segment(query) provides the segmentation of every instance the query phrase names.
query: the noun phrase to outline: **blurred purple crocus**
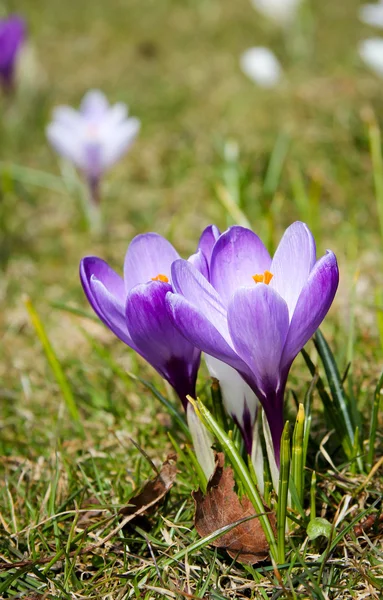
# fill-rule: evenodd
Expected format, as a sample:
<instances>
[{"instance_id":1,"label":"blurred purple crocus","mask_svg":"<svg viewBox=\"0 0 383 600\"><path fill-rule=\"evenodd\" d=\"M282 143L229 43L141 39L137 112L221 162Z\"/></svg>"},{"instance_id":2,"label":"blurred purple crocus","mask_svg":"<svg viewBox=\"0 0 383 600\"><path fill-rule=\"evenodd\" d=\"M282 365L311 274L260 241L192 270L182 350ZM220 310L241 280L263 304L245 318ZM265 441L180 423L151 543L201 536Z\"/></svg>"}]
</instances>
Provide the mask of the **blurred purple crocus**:
<instances>
[{"instance_id":1,"label":"blurred purple crocus","mask_svg":"<svg viewBox=\"0 0 383 600\"><path fill-rule=\"evenodd\" d=\"M170 320L165 303L166 294L171 291L171 264L180 258L173 246L166 239L155 233L146 233L135 237L129 245L124 264L124 275L122 279L103 259L88 256L82 260L80 266L80 277L86 296L93 309L99 317L116 336L146 359L175 390L186 409L188 403L187 396L195 397L195 388L200 359L200 351L187 341ZM193 263L204 268L205 262L200 251L192 257Z\"/></svg>"},{"instance_id":2,"label":"blurred purple crocus","mask_svg":"<svg viewBox=\"0 0 383 600\"><path fill-rule=\"evenodd\" d=\"M283 412L284 393L288 374L294 359L319 326L330 308L338 286L339 274L335 255L330 251L317 261L315 242L309 229L304 223L296 222L287 229L272 260L262 241L251 230L238 226L231 227L219 237L214 246L210 262L210 284L188 261L178 260L173 263L171 271L173 289L177 293L167 292L166 301L173 323L189 342L211 356L229 365L240 374L256 395L264 408L272 438L276 462L279 466L280 440L284 425ZM248 453L252 452L252 436L257 406L250 405L244 396L239 398L235 416L241 429Z\"/></svg>"},{"instance_id":3,"label":"blurred purple crocus","mask_svg":"<svg viewBox=\"0 0 383 600\"><path fill-rule=\"evenodd\" d=\"M14 84L14 79L16 63L18 54L25 40L26 34L26 28L25 21L20 17L16 15L12 15L7 18L0 20L0 81L5 91L10 91Z\"/></svg>"},{"instance_id":4,"label":"blurred purple crocus","mask_svg":"<svg viewBox=\"0 0 383 600\"><path fill-rule=\"evenodd\" d=\"M91 193L91 199L94 204L99 204L99 185L103 173L112 166L122 157L132 144L140 128L140 121L136 118L127 118L128 110L125 104L120 103L110 106L103 92L96 90L90 90L83 98L79 111L67 106L59 106L54 110L52 122L48 125L46 133L49 141L52 146L60 155L69 160L84 173Z\"/></svg>"}]
</instances>

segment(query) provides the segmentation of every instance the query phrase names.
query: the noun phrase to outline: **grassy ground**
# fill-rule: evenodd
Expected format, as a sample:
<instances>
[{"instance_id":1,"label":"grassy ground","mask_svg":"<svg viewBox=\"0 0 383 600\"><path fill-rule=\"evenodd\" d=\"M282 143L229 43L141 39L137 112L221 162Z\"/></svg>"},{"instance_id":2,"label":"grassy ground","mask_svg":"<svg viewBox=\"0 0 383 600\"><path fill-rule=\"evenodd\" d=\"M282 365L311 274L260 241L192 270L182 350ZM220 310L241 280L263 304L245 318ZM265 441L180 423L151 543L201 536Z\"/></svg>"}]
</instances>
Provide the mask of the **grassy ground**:
<instances>
[{"instance_id":1,"label":"grassy ground","mask_svg":"<svg viewBox=\"0 0 383 600\"><path fill-rule=\"evenodd\" d=\"M151 392L125 372L149 379L164 396L171 396L157 376L96 321L70 313L62 307L76 307L90 314L78 280L78 262L86 254L100 255L119 270L129 240L137 233L154 230L169 237L184 256L193 252L201 229L211 221L224 229L234 218L222 204L219 184L238 179L239 207L272 249L286 226L298 217L308 222L316 234L320 254L328 247L337 252L341 270L340 291L324 327L342 374L351 360L345 386L364 416L360 440L367 440L373 392L382 366L382 339L378 327L383 286L381 242L367 127L372 117L383 124L382 84L360 64L355 47L359 39L372 33L357 22L358 2L312 1L304 15L304 27L286 39L256 14L247 0L111 0L107 3L90 0L21 0L5 2L6 8L26 14L35 56L28 78L13 102L2 100L0 122L1 276L0 291L2 335L0 370L1 383L0 460L0 560L20 565L0 572L0 597L43 598L380 598L383 584L382 537L377 526L358 539L353 529L363 511L379 499L382 491L381 468L367 481L365 473L357 474L344 460L333 435L325 445L336 465L330 465L319 445L328 431L321 403L316 395L309 467L318 471L317 513L332 522L346 495L349 503L336 532L353 524L338 540L308 542L302 528L289 538L289 558L277 577L268 563L254 569L234 564L227 555L207 547L186 554L182 551L199 538L193 528L193 504L190 493L197 483L181 462L176 484L163 507L151 517L149 528L119 529L118 509L153 472L130 438L139 444L158 466L172 448L168 432L181 444L184 434ZM44 129L55 104L77 104L90 86L102 89L114 101L125 101L142 122L142 131L130 154L108 175L104 190L105 234L96 238L83 229L75 196L61 181L58 161L45 142ZM272 44L286 71L286 81L275 93L256 89L238 70L238 56L247 46ZM43 322L74 395L81 417L80 425L72 422L23 303L23 294L28 294ZM299 356L288 384L300 400L304 397L311 377ZM228 139L237 142L240 156L233 164L227 161ZM382 420L380 416L376 461L382 455ZM287 412L295 418L293 395L288 395ZM208 376L202 370L199 385L203 397ZM88 515L89 505L97 504L97 513ZM307 345L314 362L318 361L311 345ZM43 171L37 177L25 168Z\"/></svg>"}]
</instances>

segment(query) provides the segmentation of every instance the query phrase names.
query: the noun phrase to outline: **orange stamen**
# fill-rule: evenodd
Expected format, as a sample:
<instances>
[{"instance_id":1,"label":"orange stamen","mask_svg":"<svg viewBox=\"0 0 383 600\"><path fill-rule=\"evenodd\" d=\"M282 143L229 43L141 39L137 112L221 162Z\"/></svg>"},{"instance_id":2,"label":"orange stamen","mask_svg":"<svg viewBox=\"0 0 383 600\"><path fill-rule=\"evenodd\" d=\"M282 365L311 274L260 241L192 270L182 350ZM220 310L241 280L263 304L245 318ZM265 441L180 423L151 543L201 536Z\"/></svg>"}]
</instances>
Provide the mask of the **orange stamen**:
<instances>
[{"instance_id":1,"label":"orange stamen","mask_svg":"<svg viewBox=\"0 0 383 600\"><path fill-rule=\"evenodd\" d=\"M267 285L268 285L273 277L273 274L269 271L265 270L263 274L256 274L253 276L252 277L256 284L257 283L264 283Z\"/></svg>"},{"instance_id":2,"label":"orange stamen","mask_svg":"<svg viewBox=\"0 0 383 600\"><path fill-rule=\"evenodd\" d=\"M169 283L169 280L167 276L162 274L158 274L157 276L152 278L152 281L160 281L165 283Z\"/></svg>"}]
</instances>

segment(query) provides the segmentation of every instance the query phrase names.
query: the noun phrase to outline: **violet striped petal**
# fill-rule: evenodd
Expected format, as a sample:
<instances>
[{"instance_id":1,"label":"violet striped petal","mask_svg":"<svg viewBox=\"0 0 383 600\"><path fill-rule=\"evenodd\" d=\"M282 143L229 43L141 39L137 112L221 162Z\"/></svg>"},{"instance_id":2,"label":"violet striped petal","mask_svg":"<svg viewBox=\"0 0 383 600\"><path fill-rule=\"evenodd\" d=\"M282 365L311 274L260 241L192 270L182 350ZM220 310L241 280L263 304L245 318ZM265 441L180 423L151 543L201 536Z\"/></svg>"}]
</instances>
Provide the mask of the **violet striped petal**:
<instances>
[{"instance_id":1,"label":"violet striped petal","mask_svg":"<svg viewBox=\"0 0 383 600\"><path fill-rule=\"evenodd\" d=\"M125 288L127 292L136 285L148 282L160 275L164 275L170 282L171 272L171 264L180 257L171 243L157 233L145 233L135 237L130 244L127 251L124 264L124 274Z\"/></svg>"},{"instance_id":2,"label":"violet striped petal","mask_svg":"<svg viewBox=\"0 0 383 600\"><path fill-rule=\"evenodd\" d=\"M211 257L214 245L220 236L220 232L218 228L214 225L208 225L202 233L198 244L198 248L201 249L206 258L209 266Z\"/></svg>"},{"instance_id":3,"label":"violet striped petal","mask_svg":"<svg viewBox=\"0 0 383 600\"><path fill-rule=\"evenodd\" d=\"M251 288L239 288L234 295L229 305L228 312L228 323L235 350L252 372L253 378L260 393L260 399L263 403L267 401L270 388L277 390L280 384L280 362L289 327L289 321L287 304L281 296L266 284L260 283Z\"/></svg>"},{"instance_id":4,"label":"violet striped petal","mask_svg":"<svg viewBox=\"0 0 383 600\"><path fill-rule=\"evenodd\" d=\"M199 248L199 250L188 258L188 262L192 264L207 280L209 276L209 274L208 265L207 260L203 252Z\"/></svg>"},{"instance_id":5,"label":"violet striped petal","mask_svg":"<svg viewBox=\"0 0 383 600\"><path fill-rule=\"evenodd\" d=\"M195 388L197 373L200 361L200 351L190 344L174 325L169 317L165 301L165 297L171 289L170 284L156 281L135 286L128 294L126 302L126 318L130 335L138 350L147 361L174 387L186 408L188 394L195 398Z\"/></svg>"},{"instance_id":6,"label":"violet striped petal","mask_svg":"<svg viewBox=\"0 0 383 600\"><path fill-rule=\"evenodd\" d=\"M205 313L198 309L195 305L179 294L168 293L166 297L166 302L169 316L175 326L191 344L208 354L230 365L241 372L249 373L248 369L244 362L238 357L236 353L209 319Z\"/></svg>"},{"instance_id":7,"label":"violet striped petal","mask_svg":"<svg viewBox=\"0 0 383 600\"><path fill-rule=\"evenodd\" d=\"M123 279L104 261L96 257L85 257L80 264L80 277L83 288L90 304L97 315L106 326L120 339L129 346L136 350L136 347L129 334L126 323L125 312L125 293Z\"/></svg>"},{"instance_id":8,"label":"violet striped petal","mask_svg":"<svg viewBox=\"0 0 383 600\"><path fill-rule=\"evenodd\" d=\"M227 306L235 291L241 286L248 286L253 283L252 276L258 274L270 269L271 259L268 252L263 243L257 235L250 230L240 226L232 226L220 236L215 245L212 254L210 266L210 280L213 286L216 290L225 306Z\"/></svg>"},{"instance_id":9,"label":"violet striped petal","mask_svg":"<svg viewBox=\"0 0 383 600\"><path fill-rule=\"evenodd\" d=\"M270 271L274 275L269 286L275 290L286 300L289 310L290 321L300 294L309 277L311 271L316 261L316 248L315 241L307 225L301 222L295 222L286 230L278 246L271 264Z\"/></svg>"},{"instance_id":10,"label":"violet striped petal","mask_svg":"<svg viewBox=\"0 0 383 600\"><path fill-rule=\"evenodd\" d=\"M326 255L317 261L300 295L291 321L288 335L282 357L281 366L283 370L288 370L295 357L300 351L318 328L326 315L333 301L339 282L339 272L336 258L333 252L327 251Z\"/></svg>"},{"instance_id":11,"label":"violet striped petal","mask_svg":"<svg viewBox=\"0 0 383 600\"><path fill-rule=\"evenodd\" d=\"M181 259L174 262L171 269L172 277L172 284L174 291L181 295L193 305L204 316L226 341L229 346L231 345L231 339L228 331L226 310L222 303L220 298L215 290L201 273L191 264L187 261Z\"/></svg>"}]
</instances>

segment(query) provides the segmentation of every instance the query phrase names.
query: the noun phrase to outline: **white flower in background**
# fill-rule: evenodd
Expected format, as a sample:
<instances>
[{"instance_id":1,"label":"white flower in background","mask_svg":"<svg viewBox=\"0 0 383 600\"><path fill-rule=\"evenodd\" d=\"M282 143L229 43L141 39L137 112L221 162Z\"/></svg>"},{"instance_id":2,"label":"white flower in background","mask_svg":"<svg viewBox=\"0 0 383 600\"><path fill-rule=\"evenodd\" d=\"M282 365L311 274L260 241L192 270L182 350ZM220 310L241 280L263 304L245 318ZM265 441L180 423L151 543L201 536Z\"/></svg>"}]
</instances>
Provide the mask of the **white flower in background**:
<instances>
[{"instance_id":1,"label":"white flower in background","mask_svg":"<svg viewBox=\"0 0 383 600\"><path fill-rule=\"evenodd\" d=\"M97 90L89 90L83 99L79 111L67 106L58 106L53 113L53 120L48 126L46 132L48 140L52 146L60 155L69 160L84 173L91 192L91 198L94 203L99 203L99 183L103 173L119 160L132 144L140 128L139 119L127 117L128 112L126 104L120 103L111 106L102 92Z\"/></svg>"},{"instance_id":2,"label":"white flower in background","mask_svg":"<svg viewBox=\"0 0 383 600\"><path fill-rule=\"evenodd\" d=\"M383 28L383 0L379 2L374 4L366 4L361 7L359 13L359 17L361 21L369 25L377 27Z\"/></svg>"},{"instance_id":3,"label":"white flower in background","mask_svg":"<svg viewBox=\"0 0 383 600\"><path fill-rule=\"evenodd\" d=\"M268 49L264 47L254 47L245 51L240 58L240 65L243 72L258 85L265 88L270 88L276 86L280 81L282 74L282 69L280 63L272 52Z\"/></svg>"},{"instance_id":4,"label":"white flower in background","mask_svg":"<svg viewBox=\"0 0 383 600\"><path fill-rule=\"evenodd\" d=\"M285 25L294 19L298 10L302 0L251 0L255 9L271 20L281 25Z\"/></svg>"},{"instance_id":5,"label":"white flower in background","mask_svg":"<svg viewBox=\"0 0 383 600\"><path fill-rule=\"evenodd\" d=\"M383 38L370 38L360 43L359 48L359 54L363 60L378 76L383 77Z\"/></svg>"}]
</instances>

